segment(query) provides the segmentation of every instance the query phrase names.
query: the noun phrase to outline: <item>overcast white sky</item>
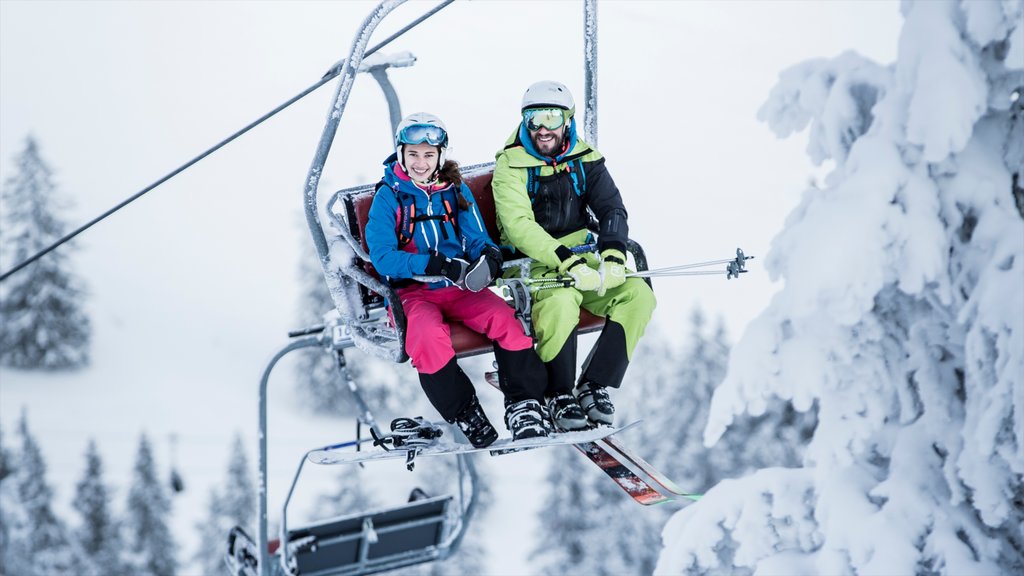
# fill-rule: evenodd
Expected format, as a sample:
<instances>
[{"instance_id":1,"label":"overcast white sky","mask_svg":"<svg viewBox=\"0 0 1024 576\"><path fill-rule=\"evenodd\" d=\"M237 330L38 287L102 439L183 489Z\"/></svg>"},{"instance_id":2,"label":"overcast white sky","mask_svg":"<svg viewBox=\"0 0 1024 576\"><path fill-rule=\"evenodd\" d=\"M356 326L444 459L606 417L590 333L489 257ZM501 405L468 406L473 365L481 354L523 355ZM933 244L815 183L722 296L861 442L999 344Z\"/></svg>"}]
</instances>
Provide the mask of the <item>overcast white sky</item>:
<instances>
[{"instance_id":1,"label":"overcast white sky","mask_svg":"<svg viewBox=\"0 0 1024 576\"><path fill-rule=\"evenodd\" d=\"M94 367L83 375L39 377L0 371L0 415L8 431L21 405L28 404L48 455L56 477L71 480L80 473L84 435L99 435L101 450L131 453L138 428L158 436L183 427L178 405L198 404L188 426L202 428L182 441L225 448L238 428L254 439L256 383L266 362L296 324L298 257L313 250L302 214L302 188L328 109L332 83L81 236L74 263L89 285L96 346ZM900 19L897 1L691 1L683 2L603 1L599 3L599 146L626 200L633 236L645 246L652 267L730 257L738 246L759 257L739 282L716 278L659 279L656 322L668 329L696 303L725 318L734 341L776 290L760 267L771 240L814 172L803 152L805 136L779 141L754 117L782 69L810 58L833 57L850 48L883 64L895 59ZM349 49L354 32L374 2L4 1L0 1L0 178L6 179L27 133L35 135L63 193L76 204L65 216L73 227L102 212L318 80ZM406 113L425 109L441 116L450 128L454 157L466 164L489 161L515 127L522 90L536 79L559 79L583 98L582 2L457 2L383 51L412 51L419 63L390 73ZM386 103L370 77L357 80L322 185L328 189L375 181L391 145ZM415 1L396 10L373 38L382 39L435 3ZM74 378L121 382L76 396ZM221 478L219 464L190 475L200 486ZM82 441L64 455L50 456L59 438ZM98 407L122 406L124 418L113 424ZM280 424L299 447L320 444ZM282 469L290 477L291 455Z\"/></svg>"},{"instance_id":2,"label":"overcast white sky","mask_svg":"<svg viewBox=\"0 0 1024 576\"><path fill-rule=\"evenodd\" d=\"M78 205L68 219L77 224L106 209L310 84L348 51L353 31L374 4L363 2L26 2L4 0L0 22L0 174L6 175L26 133L35 133L64 190ZM599 141L629 207L634 235L648 248L652 267L723 258L738 246L760 256L810 174L800 138L780 143L753 117L781 69L806 58L834 56L848 48L887 63L894 57L898 19L897 2L736 2L600 2ZM301 189L333 87L327 86L82 237L81 269L125 271L125 289L168 305L179 305L219 326L233 319L221 299L244 300L255 310L290 296L296 253L305 241L301 212ZM453 137L453 155L467 164L490 160L514 126L522 89L537 78L560 78L582 98L582 4L570 2L457 2L384 51L411 50L420 60L415 67L392 72L405 111L430 110L445 118ZM390 146L386 107L375 82L363 76L357 84L329 163L326 186L345 186L374 180ZM734 336L772 291L755 263L743 282L684 279L662 281L661 304L675 316L698 300L727 317ZM377 40L434 3L409 2L383 24ZM97 299L110 292L97 281Z\"/></svg>"}]
</instances>

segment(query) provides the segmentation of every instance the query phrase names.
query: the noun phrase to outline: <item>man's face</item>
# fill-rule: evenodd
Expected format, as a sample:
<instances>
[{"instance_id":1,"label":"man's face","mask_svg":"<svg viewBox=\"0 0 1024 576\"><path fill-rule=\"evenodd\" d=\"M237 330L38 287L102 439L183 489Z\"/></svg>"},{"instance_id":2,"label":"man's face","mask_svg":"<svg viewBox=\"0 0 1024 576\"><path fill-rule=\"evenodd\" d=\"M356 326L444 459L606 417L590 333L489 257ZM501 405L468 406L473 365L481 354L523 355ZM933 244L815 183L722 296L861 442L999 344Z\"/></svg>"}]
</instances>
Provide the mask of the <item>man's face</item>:
<instances>
[{"instance_id":1,"label":"man's face","mask_svg":"<svg viewBox=\"0 0 1024 576\"><path fill-rule=\"evenodd\" d=\"M565 111L557 108L537 108L523 111L523 120L535 149L545 156L557 156L563 149L566 130L568 124Z\"/></svg>"},{"instance_id":2,"label":"man's face","mask_svg":"<svg viewBox=\"0 0 1024 576\"><path fill-rule=\"evenodd\" d=\"M561 151L564 144L565 125L553 131L543 126L536 130L530 130L529 132L532 143L537 151L546 156L555 156Z\"/></svg>"}]
</instances>

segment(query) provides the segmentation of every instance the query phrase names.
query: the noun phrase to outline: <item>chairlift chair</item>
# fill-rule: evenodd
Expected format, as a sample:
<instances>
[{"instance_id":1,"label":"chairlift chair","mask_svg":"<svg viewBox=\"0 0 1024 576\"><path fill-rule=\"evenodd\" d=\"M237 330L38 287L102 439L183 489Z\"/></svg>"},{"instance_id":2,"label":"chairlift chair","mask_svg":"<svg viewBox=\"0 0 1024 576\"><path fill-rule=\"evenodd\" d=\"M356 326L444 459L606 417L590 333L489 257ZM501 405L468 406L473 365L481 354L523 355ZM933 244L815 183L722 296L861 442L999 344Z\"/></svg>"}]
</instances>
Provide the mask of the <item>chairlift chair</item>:
<instances>
[{"instance_id":1,"label":"chairlift chair","mask_svg":"<svg viewBox=\"0 0 1024 576\"><path fill-rule=\"evenodd\" d=\"M318 198L320 178L370 38L380 21L406 0L384 0L365 18L342 68L328 118L306 180L304 195L305 214L336 312L326 324L290 334L294 339L271 359L261 378L259 407L260 481L257 539L253 541L239 528L232 530L228 543L228 567L239 576L314 576L367 574L443 559L456 551L474 512L477 493L475 471L467 455L459 454L458 494L422 499L380 510L355 513L294 529L287 526L288 505L306 458L301 459L282 511L281 538L272 542L268 536L266 488L267 480L267 413L266 390L271 371L282 357L297 349L316 346L336 356L339 376L344 380L359 408L358 422L380 431L348 371L343 350L355 347L367 353L399 363L409 359L405 351L405 319L400 300L373 269L365 242L364 231L375 188L372 184L337 191L325 206L329 224L327 234L321 221ZM583 125L584 140L596 145L596 0L584 0L585 89ZM490 236L497 242L498 234L491 183L493 162L466 167L462 172L482 213ZM492 342L458 322L451 326L452 341L458 358L492 352ZM602 329L604 320L582 310L578 331L584 334ZM630 240L628 247L638 271L648 269L642 247ZM454 1L447 0L384 42L379 47ZM388 99L393 124L396 114L397 98L382 84ZM394 323L387 317L385 301L392 307ZM529 260L509 263L529 269Z\"/></svg>"}]
</instances>

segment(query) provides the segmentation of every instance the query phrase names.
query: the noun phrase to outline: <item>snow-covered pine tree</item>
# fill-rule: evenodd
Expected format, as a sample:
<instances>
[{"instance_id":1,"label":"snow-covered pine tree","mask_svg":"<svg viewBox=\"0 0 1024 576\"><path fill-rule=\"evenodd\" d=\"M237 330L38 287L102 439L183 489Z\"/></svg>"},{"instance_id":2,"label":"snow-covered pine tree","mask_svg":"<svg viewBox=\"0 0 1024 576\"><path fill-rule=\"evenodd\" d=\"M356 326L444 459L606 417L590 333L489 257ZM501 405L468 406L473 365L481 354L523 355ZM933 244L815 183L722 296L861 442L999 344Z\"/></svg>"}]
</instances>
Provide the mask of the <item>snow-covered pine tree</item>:
<instances>
[{"instance_id":1,"label":"snow-covered pine tree","mask_svg":"<svg viewBox=\"0 0 1024 576\"><path fill-rule=\"evenodd\" d=\"M400 413L420 392L415 373L408 364L398 365L351 348L345 352L346 365L351 378L356 382L364 399L375 413ZM357 409L339 372L335 356L320 349L309 348L298 351L296 366L297 389L304 404L317 413L354 417ZM310 256L301 258L299 275L303 288L299 305L299 326L315 325L324 322L323 315L334 310L334 304L330 296L314 251L306 250Z\"/></svg>"},{"instance_id":2,"label":"snow-covered pine tree","mask_svg":"<svg viewBox=\"0 0 1024 576\"><path fill-rule=\"evenodd\" d=\"M295 365L297 391L304 404L316 412L321 413L351 416L356 414L349 397L345 384L339 376L334 357L318 348L309 348L296 351L297 359ZM309 237L302 238L303 243L299 265L299 281L302 288L298 305L298 326L312 326L323 322L323 315L334 308L316 253L309 244Z\"/></svg>"},{"instance_id":3,"label":"snow-covered pine tree","mask_svg":"<svg viewBox=\"0 0 1024 576\"><path fill-rule=\"evenodd\" d=\"M699 308L694 308L690 316L689 334L684 348L668 362L672 372L665 380L652 379L648 373L642 377L648 397L657 397L668 410L651 409L645 412L644 443L649 455L647 459L675 481L690 490L704 491L725 478L735 478L764 467L775 466L792 467L800 464L805 445L816 424L815 410L802 413L795 411L789 403L772 398L763 413L757 416L745 414L737 417L719 442L710 448L704 446L702 440L714 390L724 380L729 359L730 347L721 319L713 330L709 330L704 312ZM658 346L657 339L651 339L649 346Z\"/></svg>"},{"instance_id":4,"label":"snow-covered pine tree","mask_svg":"<svg viewBox=\"0 0 1024 576\"><path fill-rule=\"evenodd\" d=\"M223 528L223 506L220 491L217 487L210 487L206 518L202 521L196 523L195 527L199 535L199 547L192 559L201 574L213 574L224 571L227 530L230 530L231 526L226 529ZM247 533L252 534L246 527Z\"/></svg>"},{"instance_id":5,"label":"snow-covered pine tree","mask_svg":"<svg viewBox=\"0 0 1024 576\"><path fill-rule=\"evenodd\" d=\"M23 545L25 540L19 531L25 524L24 519L24 509L17 493L16 484L14 455L3 445L2 430L0 428L0 575L30 574L27 551Z\"/></svg>"},{"instance_id":6,"label":"snow-covered pine tree","mask_svg":"<svg viewBox=\"0 0 1024 576\"><path fill-rule=\"evenodd\" d=\"M71 273L68 255L69 245L50 253L7 279L0 287L0 364L23 369L69 369L78 368L88 363L91 332L89 319L82 309L84 293L82 281ZM0 258L7 269L23 261L60 238L65 232L65 225L58 213L62 206L48 165L43 161L36 141L28 136L24 150L16 157L16 171L5 183L1 194Z\"/></svg>"},{"instance_id":7,"label":"snow-covered pine tree","mask_svg":"<svg viewBox=\"0 0 1024 576\"><path fill-rule=\"evenodd\" d=\"M21 437L21 448L13 475L17 497L20 503L20 515L13 518L10 535L10 541L12 561L11 574L24 574L28 576L53 576L82 573L85 565L77 549L69 539L67 529L52 510L53 492L46 479L47 468L38 444L28 427L27 413L23 411L17 431ZM27 572L14 572L16 568Z\"/></svg>"},{"instance_id":8,"label":"snow-covered pine tree","mask_svg":"<svg viewBox=\"0 0 1024 576\"><path fill-rule=\"evenodd\" d=\"M145 434L141 434L127 501L125 524L129 563L132 573L145 576L171 576L177 571L176 546L168 524L171 511L171 504L158 477L150 443Z\"/></svg>"},{"instance_id":9,"label":"snow-covered pine tree","mask_svg":"<svg viewBox=\"0 0 1024 576\"><path fill-rule=\"evenodd\" d=\"M201 523L197 523L196 528L200 535L200 544L194 559L202 574L216 574L225 571L224 559L228 532L235 526L240 526L250 535L255 535L256 495L252 476L241 435L235 437L231 450L225 482L221 489L211 488L207 519Z\"/></svg>"},{"instance_id":10,"label":"snow-covered pine tree","mask_svg":"<svg viewBox=\"0 0 1024 576\"><path fill-rule=\"evenodd\" d=\"M534 538L535 544L530 556L531 563L539 573L548 576L564 574L567 567L576 567L588 562L588 555L600 553L586 541L596 527L589 514L597 499L592 493L593 475L600 475L602 480L609 481L583 456L572 451L553 448L548 450L550 460L545 484L538 488L546 490L539 520L539 530ZM605 502L601 505L615 505Z\"/></svg>"},{"instance_id":11,"label":"snow-covered pine tree","mask_svg":"<svg viewBox=\"0 0 1024 576\"><path fill-rule=\"evenodd\" d=\"M1024 129L1020 89L1024 84L1024 3L959 1L903 1L904 22L896 65L886 69L851 53L801 64L785 71L760 115L783 137L812 123L809 151L816 164L830 159L835 165L822 187L808 190L774 242L765 266L786 284L733 350L727 378L715 394L705 441L715 443L737 413L762 414L773 395L807 411L817 401L819 421L800 469L766 468L742 480L722 482L697 504L678 513L667 526L658 573L730 572L793 573L1007 574L1024 572L1024 419L1024 220L1013 181L1024 163Z\"/></svg>"},{"instance_id":12,"label":"snow-covered pine tree","mask_svg":"<svg viewBox=\"0 0 1024 576\"><path fill-rule=\"evenodd\" d=\"M94 440L90 440L86 454L86 467L81 478L77 484L73 505L81 517L81 523L76 533L78 545L89 564L86 572L98 576L123 573L125 568L119 557L123 549L118 524L110 509L111 493L103 479L103 464Z\"/></svg>"}]
</instances>

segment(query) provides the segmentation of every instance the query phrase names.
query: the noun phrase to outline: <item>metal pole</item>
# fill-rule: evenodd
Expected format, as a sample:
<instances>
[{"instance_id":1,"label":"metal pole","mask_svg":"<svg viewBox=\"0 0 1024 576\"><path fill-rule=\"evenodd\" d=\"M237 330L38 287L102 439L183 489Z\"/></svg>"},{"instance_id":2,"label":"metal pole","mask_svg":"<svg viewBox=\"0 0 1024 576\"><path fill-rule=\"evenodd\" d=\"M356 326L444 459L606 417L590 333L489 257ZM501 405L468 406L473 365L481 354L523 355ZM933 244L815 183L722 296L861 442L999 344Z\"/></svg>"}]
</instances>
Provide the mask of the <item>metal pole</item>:
<instances>
[{"instance_id":1,"label":"metal pole","mask_svg":"<svg viewBox=\"0 0 1024 576\"><path fill-rule=\"evenodd\" d=\"M373 78L377 81L383 91L388 104L391 127L390 135L394 135L397 131L397 127L402 117L400 105L397 94L393 86L388 77L386 68L382 67L373 69L369 72Z\"/></svg>"},{"instance_id":2,"label":"metal pole","mask_svg":"<svg viewBox=\"0 0 1024 576\"><path fill-rule=\"evenodd\" d=\"M268 550L267 507L267 407L266 392L270 374L275 365L280 359L291 351L307 347L320 346L321 342L320 336L309 336L292 342L272 357L261 378L259 394L259 479L258 494L259 504L258 527L258 541L259 567L261 576L271 576L270 559ZM280 546L285 546L286 542L282 542Z\"/></svg>"},{"instance_id":3,"label":"metal pole","mask_svg":"<svg viewBox=\"0 0 1024 576\"><path fill-rule=\"evenodd\" d=\"M598 50L597 34L598 30L597 0L584 0L584 45L585 85L584 104L585 108L583 132L585 142L596 148L598 144L597 102L598 86Z\"/></svg>"},{"instance_id":4,"label":"metal pole","mask_svg":"<svg viewBox=\"0 0 1024 576\"><path fill-rule=\"evenodd\" d=\"M325 274L325 278L336 307L345 320L351 320L354 312L345 300L345 287L352 282L344 277L340 271L332 266L327 242L321 223L316 199L323 168L345 109L354 81L364 56L369 38L382 19L406 0L386 0L379 5L364 21L352 44L348 57L344 60L343 69L314 158L304 183L304 204L306 219Z\"/></svg>"}]
</instances>

